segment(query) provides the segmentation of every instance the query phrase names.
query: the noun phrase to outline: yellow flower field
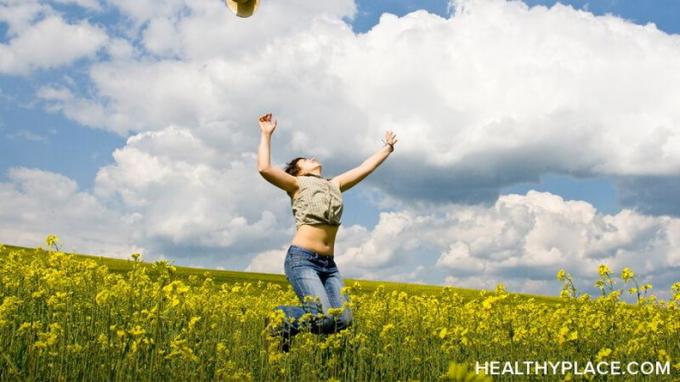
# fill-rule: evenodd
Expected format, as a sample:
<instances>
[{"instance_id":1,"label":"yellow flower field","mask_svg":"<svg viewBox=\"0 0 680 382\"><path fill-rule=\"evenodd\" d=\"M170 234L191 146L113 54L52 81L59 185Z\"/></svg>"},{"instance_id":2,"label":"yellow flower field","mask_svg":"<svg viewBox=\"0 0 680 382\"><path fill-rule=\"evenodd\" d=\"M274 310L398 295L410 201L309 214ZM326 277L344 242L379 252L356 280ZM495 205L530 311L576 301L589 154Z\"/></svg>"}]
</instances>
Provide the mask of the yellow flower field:
<instances>
[{"instance_id":1,"label":"yellow flower field","mask_svg":"<svg viewBox=\"0 0 680 382\"><path fill-rule=\"evenodd\" d=\"M416 293L409 290L364 289L360 283L352 283L346 288L355 317L352 327L332 335L297 334L290 352L281 352L276 341L268 339L264 319L269 316L272 325L283 318L271 310L276 305L299 303L291 288L268 282L215 282L209 275L180 278L175 267L163 260L143 267L138 254L132 255L130 272L116 273L90 259L85 259L55 250L57 237L48 237L49 251L21 251L0 247L0 380L128 380L339 381L401 381L492 380L473 373L476 361L577 361L581 363L611 360L666 362L671 365L667 375L603 376L564 374L533 376L534 380L673 380L680 377L680 283L674 284L672 301L663 301L648 293L652 286L637 284L633 269L621 270L621 281L614 282L614 273L604 265L597 269L602 296L578 295L569 273L559 269L556 282L565 283L562 297L555 303L508 293L500 283L494 291L483 291L474 297L463 296L452 288L442 287L438 293ZM636 305L620 301L622 292L636 297ZM493 380L524 380L516 376L497 375ZM621 285L630 288L623 291L614 287Z\"/></svg>"}]
</instances>

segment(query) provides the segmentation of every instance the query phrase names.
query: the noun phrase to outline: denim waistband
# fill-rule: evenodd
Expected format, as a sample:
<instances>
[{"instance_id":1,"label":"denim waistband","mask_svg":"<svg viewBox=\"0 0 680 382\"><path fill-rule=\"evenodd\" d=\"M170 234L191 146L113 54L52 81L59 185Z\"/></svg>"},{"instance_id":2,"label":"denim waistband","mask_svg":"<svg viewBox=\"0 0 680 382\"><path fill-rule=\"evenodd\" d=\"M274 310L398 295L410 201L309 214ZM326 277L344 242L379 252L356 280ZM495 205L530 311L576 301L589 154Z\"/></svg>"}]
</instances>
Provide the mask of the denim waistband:
<instances>
[{"instance_id":1,"label":"denim waistband","mask_svg":"<svg viewBox=\"0 0 680 382\"><path fill-rule=\"evenodd\" d=\"M312 257L323 259L334 259L334 255L329 255L321 254L309 249L295 245L290 245L288 252L292 249L302 252Z\"/></svg>"}]
</instances>

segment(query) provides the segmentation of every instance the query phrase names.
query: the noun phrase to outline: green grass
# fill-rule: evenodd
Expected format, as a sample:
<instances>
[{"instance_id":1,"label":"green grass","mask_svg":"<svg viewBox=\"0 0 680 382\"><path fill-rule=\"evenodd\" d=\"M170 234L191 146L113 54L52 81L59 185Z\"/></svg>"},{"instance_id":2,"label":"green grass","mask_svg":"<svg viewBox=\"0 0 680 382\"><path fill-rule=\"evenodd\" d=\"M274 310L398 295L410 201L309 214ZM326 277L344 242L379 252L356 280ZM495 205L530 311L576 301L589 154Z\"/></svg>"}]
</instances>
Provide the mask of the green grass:
<instances>
[{"instance_id":1,"label":"green grass","mask_svg":"<svg viewBox=\"0 0 680 382\"><path fill-rule=\"evenodd\" d=\"M193 275L201 278L209 276L217 283L256 283L260 280L263 284L270 283L278 285L287 289L290 285L285 275L278 274L222 270L206 268L198 268L181 266L172 264L177 268L177 277L187 279ZM365 280L345 278L345 285L353 285L356 281L365 292L372 292L381 285L386 291L404 291L410 294L427 295L437 295L443 290L444 286L409 283L403 283L384 281ZM100 265L104 265L112 272L123 274L131 270L134 262L132 259L118 259L86 254L63 252L72 255L77 259L87 259L96 261ZM533 298L536 302L556 303L560 301L560 297L515 293L509 293L525 299ZM455 287L448 286L466 299L472 299L480 296L481 290ZM22 250L28 253L35 252L48 252L41 248L31 248L4 244L6 252L13 250ZM153 263L141 262L144 267L151 267ZM5 254L0 250L0 256Z\"/></svg>"}]
</instances>

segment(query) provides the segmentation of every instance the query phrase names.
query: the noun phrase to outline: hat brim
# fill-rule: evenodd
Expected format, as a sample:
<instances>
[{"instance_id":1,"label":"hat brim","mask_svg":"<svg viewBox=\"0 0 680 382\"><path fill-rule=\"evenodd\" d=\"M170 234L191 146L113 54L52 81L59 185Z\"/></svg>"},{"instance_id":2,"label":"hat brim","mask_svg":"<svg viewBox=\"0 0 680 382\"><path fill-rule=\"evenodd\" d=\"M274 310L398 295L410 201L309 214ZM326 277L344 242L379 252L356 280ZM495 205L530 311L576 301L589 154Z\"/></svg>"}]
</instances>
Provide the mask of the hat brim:
<instances>
[{"instance_id":1,"label":"hat brim","mask_svg":"<svg viewBox=\"0 0 680 382\"><path fill-rule=\"evenodd\" d=\"M230 10L240 17L250 17L254 13L257 8L259 4L259 0L250 0L238 2L233 0L225 0L226 4Z\"/></svg>"}]
</instances>

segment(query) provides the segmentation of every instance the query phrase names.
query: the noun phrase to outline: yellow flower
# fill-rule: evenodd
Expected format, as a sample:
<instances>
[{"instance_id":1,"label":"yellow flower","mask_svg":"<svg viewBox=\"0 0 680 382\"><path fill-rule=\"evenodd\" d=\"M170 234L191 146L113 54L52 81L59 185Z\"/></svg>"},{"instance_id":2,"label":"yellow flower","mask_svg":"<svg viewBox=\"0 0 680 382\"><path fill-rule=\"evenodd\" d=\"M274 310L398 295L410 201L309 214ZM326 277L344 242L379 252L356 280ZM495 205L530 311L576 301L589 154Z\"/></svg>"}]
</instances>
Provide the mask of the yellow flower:
<instances>
[{"instance_id":1,"label":"yellow flower","mask_svg":"<svg viewBox=\"0 0 680 382\"><path fill-rule=\"evenodd\" d=\"M387 337L394 328L394 325L390 323L385 325L384 325L382 330L380 334L380 337L385 338L383 337Z\"/></svg>"},{"instance_id":2,"label":"yellow flower","mask_svg":"<svg viewBox=\"0 0 680 382\"><path fill-rule=\"evenodd\" d=\"M31 323L27 322L23 322L17 330L19 334L20 333L30 328L31 328Z\"/></svg>"},{"instance_id":3,"label":"yellow flower","mask_svg":"<svg viewBox=\"0 0 680 382\"><path fill-rule=\"evenodd\" d=\"M95 301L97 305L102 305L106 303L107 302L110 295L109 291L105 290L103 290L97 294L95 298Z\"/></svg>"},{"instance_id":4,"label":"yellow flower","mask_svg":"<svg viewBox=\"0 0 680 382\"><path fill-rule=\"evenodd\" d=\"M568 338L568 339L572 341L578 339L578 331L574 331L572 332L571 332Z\"/></svg>"},{"instance_id":5,"label":"yellow flower","mask_svg":"<svg viewBox=\"0 0 680 382\"><path fill-rule=\"evenodd\" d=\"M147 332L146 331L146 330L140 326L136 324L134 328L128 330L128 333L133 336L139 336Z\"/></svg>"},{"instance_id":6,"label":"yellow flower","mask_svg":"<svg viewBox=\"0 0 680 382\"><path fill-rule=\"evenodd\" d=\"M317 304L320 308L321 304L319 296L311 295L305 295L303 298L303 303L306 304Z\"/></svg>"},{"instance_id":7,"label":"yellow flower","mask_svg":"<svg viewBox=\"0 0 680 382\"><path fill-rule=\"evenodd\" d=\"M106 335L102 334L100 334L97 339L97 341L102 347L108 345L108 339Z\"/></svg>"},{"instance_id":8,"label":"yellow flower","mask_svg":"<svg viewBox=\"0 0 680 382\"><path fill-rule=\"evenodd\" d=\"M663 349L659 349L657 352L657 359L662 362L670 362L671 360L671 358L667 352Z\"/></svg>"},{"instance_id":9,"label":"yellow flower","mask_svg":"<svg viewBox=\"0 0 680 382\"><path fill-rule=\"evenodd\" d=\"M14 296L9 296L4 298L4 299L0 305L0 328L7 324L11 321L5 319L11 317L18 308L24 301Z\"/></svg>"},{"instance_id":10,"label":"yellow flower","mask_svg":"<svg viewBox=\"0 0 680 382\"><path fill-rule=\"evenodd\" d=\"M578 339L578 332L576 331L570 331L569 327L564 326L562 327L561 327L558 333L558 343L561 345L569 341L573 341L577 339Z\"/></svg>"},{"instance_id":11,"label":"yellow flower","mask_svg":"<svg viewBox=\"0 0 680 382\"><path fill-rule=\"evenodd\" d=\"M478 375L473 367L469 369L467 365L460 363L450 362L449 367L446 374L441 377L442 380L447 381L458 381L481 382L491 382L492 380L490 377L485 375L482 370Z\"/></svg>"},{"instance_id":12,"label":"yellow flower","mask_svg":"<svg viewBox=\"0 0 680 382\"><path fill-rule=\"evenodd\" d=\"M620 277L625 281L627 281L633 278L635 276L634 272L629 268L627 267L622 270L621 275Z\"/></svg>"},{"instance_id":13,"label":"yellow flower","mask_svg":"<svg viewBox=\"0 0 680 382\"><path fill-rule=\"evenodd\" d=\"M68 344L66 348L67 352L74 353L78 353L82 352L83 347L81 345L77 344Z\"/></svg>"},{"instance_id":14,"label":"yellow flower","mask_svg":"<svg viewBox=\"0 0 680 382\"><path fill-rule=\"evenodd\" d=\"M226 345L222 342L218 342L216 346L216 351L219 353L224 353L226 349Z\"/></svg>"},{"instance_id":15,"label":"yellow flower","mask_svg":"<svg viewBox=\"0 0 680 382\"><path fill-rule=\"evenodd\" d=\"M564 269L560 269L557 273L556 276L557 280L562 281L564 281L566 276L566 273Z\"/></svg>"},{"instance_id":16,"label":"yellow flower","mask_svg":"<svg viewBox=\"0 0 680 382\"><path fill-rule=\"evenodd\" d=\"M610 271L606 264L601 264L600 266L599 264L598 271L599 275L605 277L603 276L608 276L610 273Z\"/></svg>"},{"instance_id":17,"label":"yellow flower","mask_svg":"<svg viewBox=\"0 0 680 382\"><path fill-rule=\"evenodd\" d=\"M202 318L198 316L193 316L190 320L188 324L188 330L190 331L194 329L195 324Z\"/></svg>"},{"instance_id":18,"label":"yellow flower","mask_svg":"<svg viewBox=\"0 0 680 382\"><path fill-rule=\"evenodd\" d=\"M605 347L601 349L600 349L597 354L595 358L595 360L599 362L600 361L607 358L607 357L611 355L612 351L612 349Z\"/></svg>"},{"instance_id":19,"label":"yellow flower","mask_svg":"<svg viewBox=\"0 0 680 382\"><path fill-rule=\"evenodd\" d=\"M52 234L49 234L46 239L46 243L48 247L56 247L57 243L59 240L59 239L56 235Z\"/></svg>"},{"instance_id":20,"label":"yellow flower","mask_svg":"<svg viewBox=\"0 0 680 382\"><path fill-rule=\"evenodd\" d=\"M677 282L673 284L671 289L674 292L673 299L676 300L680 301L680 282Z\"/></svg>"}]
</instances>

